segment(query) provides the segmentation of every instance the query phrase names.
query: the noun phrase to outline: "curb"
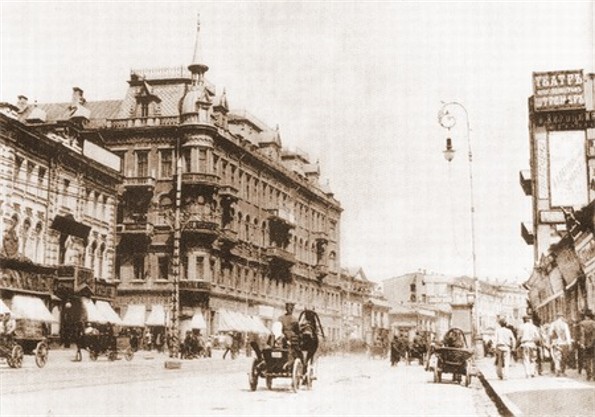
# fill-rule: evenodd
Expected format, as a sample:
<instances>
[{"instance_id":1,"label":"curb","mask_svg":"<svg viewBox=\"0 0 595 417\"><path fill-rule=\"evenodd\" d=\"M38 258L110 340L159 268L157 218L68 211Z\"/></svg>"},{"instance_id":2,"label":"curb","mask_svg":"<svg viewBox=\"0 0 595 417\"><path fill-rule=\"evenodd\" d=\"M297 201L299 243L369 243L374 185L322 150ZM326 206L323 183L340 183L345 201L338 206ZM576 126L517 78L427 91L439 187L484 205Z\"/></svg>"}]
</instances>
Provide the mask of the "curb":
<instances>
[{"instance_id":1,"label":"curb","mask_svg":"<svg viewBox=\"0 0 595 417\"><path fill-rule=\"evenodd\" d=\"M500 396L494 389L487 379L486 379L481 371L477 375L490 399L493 401L501 415L505 417L518 417L523 416L522 411L509 399L504 395Z\"/></svg>"}]
</instances>

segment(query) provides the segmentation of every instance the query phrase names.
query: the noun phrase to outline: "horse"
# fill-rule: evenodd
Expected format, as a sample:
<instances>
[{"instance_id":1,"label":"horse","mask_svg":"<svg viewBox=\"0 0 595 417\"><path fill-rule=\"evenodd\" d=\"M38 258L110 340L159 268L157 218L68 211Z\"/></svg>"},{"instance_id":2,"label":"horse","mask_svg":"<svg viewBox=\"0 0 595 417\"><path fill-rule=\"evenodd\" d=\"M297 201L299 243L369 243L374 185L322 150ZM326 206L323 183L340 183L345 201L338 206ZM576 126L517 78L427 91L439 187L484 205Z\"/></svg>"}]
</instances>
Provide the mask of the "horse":
<instances>
[{"instance_id":1,"label":"horse","mask_svg":"<svg viewBox=\"0 0 595 417\"><path fill-rule=\"evenodd\" d=\"M306 309L301 312L298 318L298 322L300 330L300 348L302 351L306 351L305 366L311 365L319 345L319 335L325 337L323 328L318 314L313 310Z\"/></svg>"}]
</instances>

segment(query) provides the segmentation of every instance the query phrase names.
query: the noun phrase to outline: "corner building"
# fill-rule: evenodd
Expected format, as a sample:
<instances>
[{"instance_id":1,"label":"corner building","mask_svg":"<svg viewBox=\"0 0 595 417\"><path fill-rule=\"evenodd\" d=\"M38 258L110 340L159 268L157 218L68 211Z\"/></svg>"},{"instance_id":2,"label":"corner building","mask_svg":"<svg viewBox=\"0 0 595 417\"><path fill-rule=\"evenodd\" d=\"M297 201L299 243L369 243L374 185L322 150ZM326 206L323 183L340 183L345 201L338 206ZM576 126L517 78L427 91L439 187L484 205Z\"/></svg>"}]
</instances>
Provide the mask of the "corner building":
<instances>
[{"instance_id":1,"label":"corner building","mask_svg":"<svg viewBox=\"0 0 595 417\"><path fill-rule=\"evenodd\" d=\"M103 118L96 129L109 149L121 157L123 180L118 214L115 279L118 284L118 302L121 316L133 305L144 306L146 314L153 317L150 324L168 324L178 295L182 332L192 320L204 320L208 334L223 329L225 311L260 316L266 322L282 314L284 302L296 301L298 314L304 307L315 308L320 315L328 337L339 338L341 301L339 277L341 206L327 186L319 184L319 165L310 163L305 152L283 150L279 129L272 129L247 112L230 112L225 90L219 93L204 77L209 67L202 62L199 26L192 63L187 67L131 71L127 94L114 111L108 112L115 102L104 102ZM179 295L173 284L179 279Z\"/></svg>"}]
</instances>

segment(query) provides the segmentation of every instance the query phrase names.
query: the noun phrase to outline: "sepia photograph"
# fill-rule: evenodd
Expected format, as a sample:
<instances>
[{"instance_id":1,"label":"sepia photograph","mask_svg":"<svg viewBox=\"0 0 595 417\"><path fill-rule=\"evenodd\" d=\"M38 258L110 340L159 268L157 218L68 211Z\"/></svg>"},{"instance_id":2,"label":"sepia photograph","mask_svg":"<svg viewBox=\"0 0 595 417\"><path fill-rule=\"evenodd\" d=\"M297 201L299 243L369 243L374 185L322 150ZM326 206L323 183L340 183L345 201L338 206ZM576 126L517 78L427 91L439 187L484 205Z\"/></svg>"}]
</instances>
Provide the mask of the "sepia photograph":
<instances>
[{"instance_id":1,"label":"sepia photograph","mask_svg":"<svg viewBox=\"0 0 595 417\"><path fill-rule=\"evenodd\" d=\"M463 416L473 417L594 416L595 396L595 1L319 1L7 1L0 4L0 417L65 416Z\"/></svg>"}]
</instances>

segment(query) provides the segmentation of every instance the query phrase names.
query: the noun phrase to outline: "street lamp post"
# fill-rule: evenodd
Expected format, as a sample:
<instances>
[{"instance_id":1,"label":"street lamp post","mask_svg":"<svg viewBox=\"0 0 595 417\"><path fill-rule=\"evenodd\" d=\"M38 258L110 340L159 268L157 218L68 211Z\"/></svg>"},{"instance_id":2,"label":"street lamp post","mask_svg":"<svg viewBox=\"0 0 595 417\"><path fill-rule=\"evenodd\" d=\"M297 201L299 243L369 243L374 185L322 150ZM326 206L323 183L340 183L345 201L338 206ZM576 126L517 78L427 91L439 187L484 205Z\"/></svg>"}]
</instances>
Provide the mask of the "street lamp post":
<instances>
[{"instance_id":1,"label":"street lamp post","mask_svg":"<svg viewBox=\"0 0 595 417\"><path fill-rule=\"evenodd\" d=\"M473 180L472 157L472 153L470 131L471 133L469 118L467 110L461 103L454 101L443 104L438 114L438 119L441 126L447 129L449 133L456 123L456 118L448 109L460 108L463 111L465 116L468 151L469 173L470 195L471 233L473 286L474 288L474 301L471 312L472 316L472 336L475 347L476 356L483 356L483 345L481 336L479 333L480 328L478 307L479 293L479 283L476 268L476 253L475 230L475 214ZM452 145L452 139L447 136L445 149L443 152L445 159L450 163L453 159L455 154L455 150Z\"/></svg>"}]
</instances>

